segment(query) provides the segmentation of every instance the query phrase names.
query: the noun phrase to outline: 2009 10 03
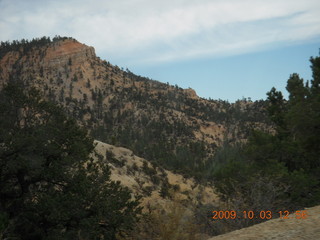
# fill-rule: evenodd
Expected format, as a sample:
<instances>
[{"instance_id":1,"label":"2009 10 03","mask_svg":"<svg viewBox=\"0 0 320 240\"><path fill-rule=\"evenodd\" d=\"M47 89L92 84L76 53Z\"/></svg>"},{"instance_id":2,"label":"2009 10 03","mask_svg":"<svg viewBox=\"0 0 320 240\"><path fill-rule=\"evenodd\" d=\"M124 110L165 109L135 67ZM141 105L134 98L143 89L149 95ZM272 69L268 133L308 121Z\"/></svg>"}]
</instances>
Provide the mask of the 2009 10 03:
<instances>
[{"instance_id":1,"label":"2009 10 03","mask_svg":"<svg viewBox=\"0 0 320 240\"><path fill-rule=\"evenodd\" d=\"M266 211L262 210L262 211L255 212L251 210L247 211L243 211L239 214L238 215L237 211L231 210L221 210L219 211L212 211L213 214L212 219L216 220L221 219L264 219L268 220L273 218L274 215L272 211L268 210ZM294 218L299 219L306 219L308 215L306 211L295 211L294 214ZM290 219L289 215L290 213L289 211L285 210L286 211L281 211L277 212L276 217L280 217L282 219Z\"/></svg>"}]
</instances>

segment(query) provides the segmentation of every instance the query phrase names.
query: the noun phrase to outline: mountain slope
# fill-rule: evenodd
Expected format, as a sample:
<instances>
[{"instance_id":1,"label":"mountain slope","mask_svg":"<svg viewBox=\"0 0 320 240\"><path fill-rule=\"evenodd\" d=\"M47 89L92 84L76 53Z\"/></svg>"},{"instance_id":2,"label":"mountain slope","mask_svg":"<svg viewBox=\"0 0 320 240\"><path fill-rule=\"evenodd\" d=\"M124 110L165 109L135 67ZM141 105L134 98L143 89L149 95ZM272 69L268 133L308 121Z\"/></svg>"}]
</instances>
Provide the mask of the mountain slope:
<instances>
[{"instance_id":1,"label":"mountain slope","mask_svg":"<svg viewBox=\"0 0 320 240\"><path fill-rule=\"evenodd\" d=\"M194 180L183 177L182 175L173 173L158 166L149 163L148 161L133 154L131 150L107 144L99 141L95 141L96 145L96 156L100 156L103 160L108 162L111 170L111 179L115 181L120 181L124 187L125 186L132 190L135 195L143 195L142 204L143 205L151 204L153 207L161 205L163 206L173 197L192 202L198 202L202 204L215 204L218 199L212 187L197 184ZM161 198L161 188L165 185L169 186L167 196Z\"/></svg>"},{"instance_id":2,"label":"mountain slope","mask_svg":"<svg viewBox=\"0 0 320 240\"><path fill-rule=\"evenodd\" d=\"M0 85L12 81L18 82L27 88L34 86L43 91L44 96L66 107L68 113L77 119L79 123L88 128L93 136L99 140L131 149L136 154L159 164L164 167L200 179L211 164L211 159L217 147L225 141L231 142L244 141L252 128L270 128L265 116L265 102L239 101L233 104L223 101L206 100L197 96L193 89L183 89L136 75L128 70L125 71L97 57L93 48L80 43L71 38L56 37L52 40L47 38L37 39L30 42L25 40L8 43L2 43L0 49Z\"/></svg>"}]
</instances>

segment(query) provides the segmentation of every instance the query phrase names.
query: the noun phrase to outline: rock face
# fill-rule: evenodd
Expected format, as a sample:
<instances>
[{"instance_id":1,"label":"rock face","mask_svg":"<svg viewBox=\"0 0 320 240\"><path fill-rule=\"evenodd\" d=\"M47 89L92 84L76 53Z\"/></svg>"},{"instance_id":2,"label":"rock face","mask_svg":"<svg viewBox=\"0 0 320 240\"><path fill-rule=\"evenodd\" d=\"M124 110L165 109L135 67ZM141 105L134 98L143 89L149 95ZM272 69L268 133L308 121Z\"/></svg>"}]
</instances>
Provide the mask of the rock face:
<instances>
[{"instance_id":1,"label":"rock face","mask_svg":"<svg viewBox=\"0 0 320 240\"><path fill-rule=\"evenodd\" d=\"M80 43L73 39L66 39L61 41L53 42L50 46L35 48L30 51L25 50L26 47L21 47L19 51L13 51L9 52L3 57L0 60L1 71L0 74L2 80L7 80L12 74L19 73L19 75L25 78L27 74L28 75L33 77L37 75L37 72L41 70L39 73L40 76L45 78L50 75L47 71L59 70L59 68L66 68L64 67L72 64L80 66L89 60L95 58L95 52L93 47L89 47L85 45ZM45 77L44 73L48 73Z\"/></svg>"},{"instance_id":2,"label":"rock face","mask_svg":"<svg viewBox=\"0 0 320 240\"><path fill-rule=\"evenodd\" d=\"M259 224L232 232L219 236L208 239L209 240L272 240L299 240L303 239L308 240L316 240L320 239L320 206L316 206L311 208L305 209L308 215L306 219L296 219L296 215L293 214L289 215L290 219L276 219L272 220Z\"/></svg>"},{"instance_id":3,"label":"rock face","mask_svg":"<svg viewBox=\"0 0 320 240\"><path fill-rule=\"evenodd\" d=\"M264 102L240 102L233 104L223 101L206 100L199 97L193 89L184 89L136 75L128 70L124 70L97 57L93 48L80 43L74 39L64 38L50 41L28 44L16 44L12 48L0 49L0 88L5 83L12 81L18 81L26 88L35 87L42 91L46 98L65 107L69 115L75 117L81 125L85 126L96 139L115 145L124 146L140 156L154 161L169 168L175 168L183 171L196 172L200 175L202 170L208 168L203 164L211 158L217 147L225 140L236 141L245 139L252 128L267 128L264 113Z\"/></svg>"},{"instance_id":4,"label":"rock face","mask_svg":"<svg viewBox=\"0 0 320 240\"><path fill-rule=\"evenodd\" d=\"M52 68L61 66L65 66L67 64L72 65L70 64L80 65L84 63L90 59L96 58L94 47L89 47L74 40L66 40L64 41L60 41L53 44L53 46L47 49L46 54L44 58L44 65L50 66Z\"/></svg>"},{"instance_id":5,"label":"rock face","mask_svg":"<svg viewBox=\"0 0 320 240\"><path fill-rule=\"evenodd\" d=\"M190 98L195 99L199 99L198 95L197 95L195 90L191 88L186 89L184 90L185 94L189 96Z\"/></svg>"}]
</instances>

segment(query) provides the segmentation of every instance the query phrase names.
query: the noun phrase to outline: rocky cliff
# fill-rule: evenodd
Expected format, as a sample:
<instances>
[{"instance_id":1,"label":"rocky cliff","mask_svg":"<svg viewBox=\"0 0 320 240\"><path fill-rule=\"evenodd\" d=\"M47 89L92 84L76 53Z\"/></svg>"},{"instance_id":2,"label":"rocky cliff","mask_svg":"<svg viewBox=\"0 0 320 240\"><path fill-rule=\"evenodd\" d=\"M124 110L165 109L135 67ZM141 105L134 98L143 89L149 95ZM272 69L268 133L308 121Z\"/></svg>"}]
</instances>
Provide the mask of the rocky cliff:
<instances>
[{"instance_id":1,"label":"rocky cliff","mask_svg":"<svg viewBox=\"0 0 320 240\"><path fill-rule=\"evenodd\" d=\"M79 123L86 127L96 139L131 149L137 154L170 169L174 169L191 175L200 177L204 169L208 168L209 161L218 146L225 141L244 141L252 128L269 128L265 115L264 102L239 101L232 104L225 101L206 100L198 97L193 89L184 89L136 75L129 70L123 70L96 56L93 48L80 43L73 38L56 38L52 40L44 38L28 42L24 41L2 44L0 50L0 85L9 82L18 82L27 88L36 87L41 90L46 98L64 106L69 114L77 119Z\"/></svg>"}]
</instances>

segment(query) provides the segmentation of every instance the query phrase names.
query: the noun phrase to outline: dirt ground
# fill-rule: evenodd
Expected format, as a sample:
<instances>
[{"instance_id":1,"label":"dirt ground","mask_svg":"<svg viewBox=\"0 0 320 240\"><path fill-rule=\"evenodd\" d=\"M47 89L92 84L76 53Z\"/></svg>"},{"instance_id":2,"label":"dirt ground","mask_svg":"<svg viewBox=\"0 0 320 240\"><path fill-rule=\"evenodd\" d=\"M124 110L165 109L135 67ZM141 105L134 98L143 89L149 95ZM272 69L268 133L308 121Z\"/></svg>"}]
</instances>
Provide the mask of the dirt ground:
<instances>
[{"instance_id":1,"label":"dirt ground","mask_svg":"<svg viewBox=\"0 0 320 240\"><path fill-rule=\"evenodd\" d=\"M292 214L288 216L291 219L275 219L259 224L246 228L215 237L208 239L209 240L251 240L255 239L270 240L299 240L303 239L314 240L320 240L320 205L315 207L309 208L304 209L308 215L306 219L296 219L296 215Z\"/></svg>"}]
</instances>

